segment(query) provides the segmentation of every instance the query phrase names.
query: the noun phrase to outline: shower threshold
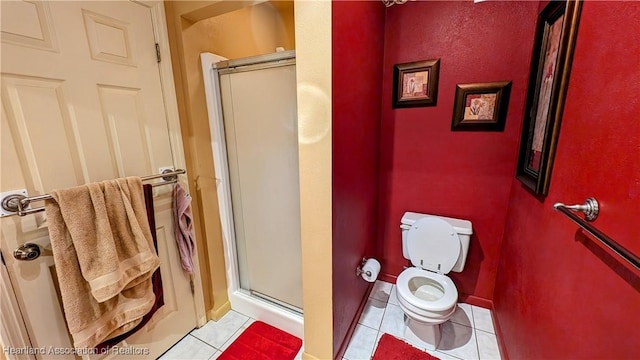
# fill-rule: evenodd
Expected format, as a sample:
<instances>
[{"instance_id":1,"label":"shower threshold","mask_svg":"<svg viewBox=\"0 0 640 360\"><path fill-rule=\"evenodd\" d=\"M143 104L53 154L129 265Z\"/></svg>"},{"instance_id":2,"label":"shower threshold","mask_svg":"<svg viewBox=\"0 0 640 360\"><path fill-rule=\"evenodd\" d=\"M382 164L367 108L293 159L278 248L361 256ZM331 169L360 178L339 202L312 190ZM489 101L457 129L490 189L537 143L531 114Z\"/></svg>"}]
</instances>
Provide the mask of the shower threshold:
<instances>
[{"instance_id":1,"label":"shower threshold","mask_svg":"<svg viewBox=\"0 0 640 360\"><path fill-rule=\"evenodd\" d=\"M303 316L303 310L299 308L264 294L254 290L250 290L250 294L255 297L267 302L273 305L288 311L295 313L296 315Z\"/></svg>"}]
</instances>

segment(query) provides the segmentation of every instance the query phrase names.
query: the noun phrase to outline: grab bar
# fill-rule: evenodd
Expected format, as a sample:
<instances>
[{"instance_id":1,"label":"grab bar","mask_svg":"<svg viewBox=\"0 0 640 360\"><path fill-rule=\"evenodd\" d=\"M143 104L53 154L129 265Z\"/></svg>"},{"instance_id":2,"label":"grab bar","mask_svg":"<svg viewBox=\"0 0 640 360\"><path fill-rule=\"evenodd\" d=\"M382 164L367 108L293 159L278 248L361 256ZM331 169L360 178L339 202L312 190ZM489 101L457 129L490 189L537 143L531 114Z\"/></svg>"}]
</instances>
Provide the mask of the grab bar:
<instances>
[{"instance_id":1,"label":"grab bar","mask_svg":"<svg viewBox=\"0 0 640 360\"><path fill-rule=\"evenodd\" d=\"M562 203L555 203L553 206L555 210L559 211L568 217L584 230L601 242L624 260L640 271L640 258L599 230L586 221L594 221L598 214L599 208L598 201L594 198L588 198L584 205L574 205L568 206ZM585 213L586 220L579 217L572 211L581 211Z\"/></svg>"},{"instance_id":2,"label":"grab bar","mask_svg":"<svg viewBox=\"0 0 640 360\"><path fill-rule=\"evenodd\" d=\"M5 211L12 213L4 216L9 216L13 215L24 216L39 212L44 211L44 207L40 207L31 209L26 209L31 202L48 200L53 198L50 194L45 194L28 197L23 195L13 194L15 195L9 195L1 199L1 205ZM147 181L162 178L164 182L152 184L153 187L176 183L177 181L177 175L184 174L187 172L183 169L177 169L175 170L166 170L159 174L146 176L139 178L143 181Z\"/></svg>"}]
</instances>

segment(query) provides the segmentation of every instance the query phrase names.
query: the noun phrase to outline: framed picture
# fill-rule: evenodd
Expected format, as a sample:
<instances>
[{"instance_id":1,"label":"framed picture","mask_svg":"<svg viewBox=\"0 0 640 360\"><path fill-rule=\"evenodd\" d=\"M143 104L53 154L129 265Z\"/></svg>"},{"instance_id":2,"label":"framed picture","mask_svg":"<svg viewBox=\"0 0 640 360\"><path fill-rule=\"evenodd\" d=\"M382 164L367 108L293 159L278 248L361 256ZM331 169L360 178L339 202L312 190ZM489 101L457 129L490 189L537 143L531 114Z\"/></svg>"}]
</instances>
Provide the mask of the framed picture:
<instances>
[{"instance_id":1,"label":"framed picture","mask_svg":"<svg viewBox=\"0 0 640 360\"><path fill-rule=\"evenodd\" d=\"M516 177L536 194L547 195L567 88L582 2L580 1L551 1L539 15L529 83Z\"/></svg>"},{"instance_id":2,"label":"framed picture","mask_svg":"<svg viewBox=\"0 0 640 360\"><path fill-rule=\"evenodd\" d=\"M437 102L439 67L440 59L430 60L399 64L395 64L394 69L393 108L429 106L435 106Z\"/></svg>"},{"instance_id":3,"label":"framed picture","mask_svg":"<svg viewBox=\"0 0 640 360\"><path fill-rule=\"evenodd\" d=\"M456 91L452 123L451 128L452 131L503 131L505 124L511 86L511 81L499 82L460 84L456 85Z\"/></svg>"}]
</instances>

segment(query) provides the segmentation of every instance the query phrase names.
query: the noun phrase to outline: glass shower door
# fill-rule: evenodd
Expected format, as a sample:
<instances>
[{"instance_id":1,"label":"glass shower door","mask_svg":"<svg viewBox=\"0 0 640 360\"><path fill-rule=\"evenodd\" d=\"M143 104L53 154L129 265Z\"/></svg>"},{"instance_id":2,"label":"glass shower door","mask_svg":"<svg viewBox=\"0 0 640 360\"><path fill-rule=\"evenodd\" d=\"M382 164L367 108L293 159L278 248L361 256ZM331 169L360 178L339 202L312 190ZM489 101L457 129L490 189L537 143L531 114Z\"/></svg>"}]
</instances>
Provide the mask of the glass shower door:
<instances>
[{"instance_id":1,"label":"glass shower door","mask_svg":"<svg viewBox=\"0 0 640 360\"><path fill-rule=\"evenodd\" d=\"M302 312L302 288L298 165L295 59L226 69L219 69L222 104L226 139L236 244L241 288L280 305Z\"/></svg>"}]
</instances>

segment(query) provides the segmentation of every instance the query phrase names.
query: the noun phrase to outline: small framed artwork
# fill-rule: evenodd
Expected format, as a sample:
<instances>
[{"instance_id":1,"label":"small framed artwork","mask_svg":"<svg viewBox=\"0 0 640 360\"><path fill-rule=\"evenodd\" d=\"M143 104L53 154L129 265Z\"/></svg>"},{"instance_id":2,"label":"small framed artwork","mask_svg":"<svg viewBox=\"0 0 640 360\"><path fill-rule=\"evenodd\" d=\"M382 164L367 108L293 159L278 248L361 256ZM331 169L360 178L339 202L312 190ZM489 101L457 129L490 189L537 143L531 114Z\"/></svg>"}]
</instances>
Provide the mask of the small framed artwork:
<instances>
[{"instance_id":1,"label":"small framed artwork","mask_svg":"<svg viewBox=\"0 0 640 360\"><path fill-rule=\"evenodd\" d=\"M505 125L511 86L511 81L499 82L460 84L456 85L456 91L452 123L451 128L452 131L503 131Z\"/></svg>"},{"instance_id":2,"label":"small framed artwork","mask_svg":"<svg viewBox=\"0 0 640 360\"><path fill-rule=\"evenodd\" d=\"M394 65L393 108L415 107L428 106L435 106L437 102L439 67L440 59L430 60L399 64Z\"/></svg>"},{"instance_id":3,"label":"small framed artwork","mask_svg":"<svg viewBox=\"0 0 640 360\"><path fill-rule=\"evenodd\" d=\"M558 137L571 66L572 55L576 40L577 31L582 1L551 1L540 13L538 20L523 126L516 177L536 194L546 195L548 191L556 146Z\"/></svg>"}]
</instances>

